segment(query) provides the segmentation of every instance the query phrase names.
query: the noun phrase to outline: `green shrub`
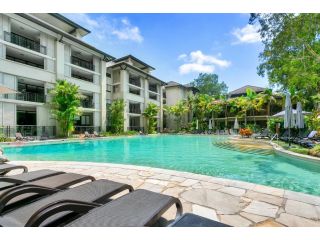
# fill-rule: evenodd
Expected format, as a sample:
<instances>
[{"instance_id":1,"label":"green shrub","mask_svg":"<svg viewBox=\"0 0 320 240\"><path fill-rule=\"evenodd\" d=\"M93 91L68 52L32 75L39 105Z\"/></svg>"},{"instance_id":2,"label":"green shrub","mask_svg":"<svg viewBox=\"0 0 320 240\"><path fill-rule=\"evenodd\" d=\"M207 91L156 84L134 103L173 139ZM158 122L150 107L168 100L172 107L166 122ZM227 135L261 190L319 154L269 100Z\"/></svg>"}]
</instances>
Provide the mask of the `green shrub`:
<instances>
[{"instance_id":1,"label":"green shrub","mask_svg":"<svg viewBox=\"0 0 320 240\"><path fill-rule=\"evenodd\" d=\"M320 145L317 145L311 149L310 150L309 152L311 154L309 155L318 156L320 155Z\"/></svg>"},{"instance_id":2,"label":"green shrub","mask_svg":"<svg viewBox=\"0 0 320 240\"><path fill-rule=\"evenodd\" d=\"M0 142L11 142L12 140L12 139L7 137L2 134L0 134Z\"/></svg>"},{"instance_id":3,"label":"green shrub","mask_svg":"<svg viewBox=\"0 0 320 240\"><path fill-rule=\"evenodd\" d=\"M309 153L309 149L301 148L291 148L290 150L296 153L308 155Z\"/></svg>"}]
</instances>

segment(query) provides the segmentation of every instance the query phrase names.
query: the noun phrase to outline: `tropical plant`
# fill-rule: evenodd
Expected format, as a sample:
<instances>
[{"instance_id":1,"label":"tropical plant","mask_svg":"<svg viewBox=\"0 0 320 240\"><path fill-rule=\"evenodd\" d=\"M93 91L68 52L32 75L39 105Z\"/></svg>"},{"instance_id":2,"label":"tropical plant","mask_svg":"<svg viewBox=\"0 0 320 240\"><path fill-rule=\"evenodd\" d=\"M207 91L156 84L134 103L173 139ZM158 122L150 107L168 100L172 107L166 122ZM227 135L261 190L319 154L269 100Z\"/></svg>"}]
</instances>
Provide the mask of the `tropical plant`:
<instances>
[{"instance_id":1,"label":"tropical plant","mask_svg":"<svg viewBox=\"0 0 320 240\"><path fill-rule=\"evenodd\" d=\"M182 118L188 111L188 107L185 105L184 101L180 101L175 104L176 105L169 106L165 106L164 110L174 117L174 121L176 122L176 129L178 132L181 128Z\"/></svg>"},{"instance_id":2,"label":"tropical plant","mask_svg":"<svg viewBox=\"0 0 320 240\"><path fill-rule=\"evenodd\" d=\"M81 96L79 92L79 87L74 84L70 83L65 80L57 80L54 89L50 91L50 95L52 96L51 103L52 114L56 117L60 127L61 135L65 137L69 137L70 133L74 130L74 123L75 117L80 115L81 113L79 108L80 104Z\"/></svg>"},{"instance_id":3,"label":"tropical plant","mask_svg":"<svg viewBox=\"0 0 320 240\"><path fill-rule=\"evenodd\" d=\"M206 94L196 94L194 98L193 99L193 106L192 104L194 116L198 121L200 126L198 127L201 129L205 129L206 127L206 123L208 123L203 120L210 118L211 118L213 109L212 106L213 101L214 99L213 97Z\"/></svg>"},{"instance_id":4,"label":"tropical plant","mask_svg":"<svg viewBox=\"0 0 320 240\"><path fill-rule=\"evenodd\" d=\"M147 125L148 133L151 134L155 133L156 132L157 120L156 118L159 110L159 107L154 103L148 103L148 106L146 107L144 112L143 115L146 119L147 121Z\"/></svg>"},{"instance_id":5,"label":"tropical plant","mask_svg":"<svg viewBox=\"0 0 320 240\"><path fill-rule=\"evenodd\" d=\"M272 103L276 103L277 102L277 98L276 97L273 93L272 89L266 89L266 90L258 94L257 99L260 110L266 103L267 105L267 116L270 116L271 108Z\"/></svg>"},{"instance_id":6,"label":"tropical plant","mask_svg":"<svg viewBox=\"0 0 320 240\"><path fill-rule=\"evenodd\" d=\"M111 132L115 134L119 134L123 133L124 129L124 113L125 103L123 99L119 99L114 101L113 101L109 108L110 119L111 123Z\"/></svg>"}]
</instances>

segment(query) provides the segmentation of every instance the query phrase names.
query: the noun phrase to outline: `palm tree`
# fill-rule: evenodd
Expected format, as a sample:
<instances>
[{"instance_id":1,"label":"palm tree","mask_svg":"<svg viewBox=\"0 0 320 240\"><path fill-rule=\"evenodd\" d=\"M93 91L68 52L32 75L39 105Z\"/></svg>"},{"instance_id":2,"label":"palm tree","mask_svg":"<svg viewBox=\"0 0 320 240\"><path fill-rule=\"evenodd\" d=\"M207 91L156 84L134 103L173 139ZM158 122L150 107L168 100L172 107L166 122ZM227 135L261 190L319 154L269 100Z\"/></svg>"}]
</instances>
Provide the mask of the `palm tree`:
<instances>
[{"instance_id":1,"label":"palm tree","mask_svg":"<svg viewBox=\"0 0 320 240\"><path fill-rule=\"evenodd\" d=\"M258 94L257 99L258 97L258 105L261 107L266 104L267 104L267 116L270 116L271 110L271 105L272 103L276 103L277 100L273 93L272 89L267 89L263 92Z\"/></svg>"},{"instance_id":2,"label":"palm tree","mask_svg":"<svg viewBox=\"0 0 320 240\"><path fill-rule=\"evenodd\" d=\"M246 91L246 96L248 107L249 112L251 110L254 120L254 125L256 125L255 116L255 110L259 109L258 108L257 101L256 102L257 98L257 95L255 91L250 88L247 88Z\"/></svg>"},{"instance_id":3,"label":"palm tree","mask_svg":"<svg viewBox=\"0 0 320 240\"><path fill-rule=\"evenodd\" d=\"M320 93L315 94L317 95L312 96L312 98L314 105L317 111L318 110L319 112L320 108Z\"/></svg>"},{"instance_id":4,"label":"palm tree","mask_svg":"<svg viewBox=\"0 0 320 240\"><path fill-rule=\"evenodd\" d=\"M149 103L147 107L146 107L144 112L143 115L146 119L147 121L147 125L148 133L150 134L155 133L155 129L157 124L157 120L156 117L158 113L159 109L159 107L155 104L153 103Z\"/></svg>"},{"instance_id":5,"label":"palm tree","mask_svg":"<svg viewBox=\"0 0 320 240\"><path fill-rule=\"evenodd\" d=\"M165 106L165 111L166 111L170 114L174 116L174 121L175 119L177 131L179 131L181 127L182 118L188 111L189 110L185 104L184 101L180 101L175 104L176 105L169 106Z\"/></svg>"},{"instance_id":6,"label":"palm tree","mask_svg":"<svg viewBox=\"0 0 320 240\"><path fill-rule=\"evenodd\" d=\"M123 99L120 99L113 101L109 109L110 114L111 130L114 133L119 134L123 132L124 130L124 115L125 103Z\"/></svg>"},{"instance_id":7,"label":"palm tree","mask_svg":"<svg viewBox=\"0 0 320 240\"><path fill-rule=\"evenodd\" d=\"M54 89L50 91L50 95L52 96L51 103L50 103L53 115L54 115L59 123L61 132L64 137L69 137L70 133L74 130L74 125L75 117L81 114L79 107L80 107L80 100L83 98L79 92L79 87L74 84L70 83L65 80L57 80Z\"/></svg>"},{"instance_id":8,"label":"palm tree","mask_svg":"<svg viewBox=\"0 0 320 240\"><path fill-rule=\"evenodd\" d=\"M220 104L222 107L224 111L225 117L225 128L227 128L228 122L228 104L229 104L228 102L227 95L221 95L220 98Z\"/></svg>"}]
</instances>

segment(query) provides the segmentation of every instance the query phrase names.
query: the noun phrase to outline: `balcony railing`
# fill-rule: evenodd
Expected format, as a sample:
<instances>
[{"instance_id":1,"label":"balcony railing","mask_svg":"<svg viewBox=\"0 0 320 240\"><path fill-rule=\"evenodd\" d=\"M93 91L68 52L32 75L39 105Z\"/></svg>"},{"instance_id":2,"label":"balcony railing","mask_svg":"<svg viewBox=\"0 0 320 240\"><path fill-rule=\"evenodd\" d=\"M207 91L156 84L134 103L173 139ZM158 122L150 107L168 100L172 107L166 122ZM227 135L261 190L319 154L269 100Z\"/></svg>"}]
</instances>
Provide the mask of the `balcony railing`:
<instances>
[{"instance_id":1,"label":"balcony railing","mask_svg":"<svg viewBox=\"0 0 320 240\"><path fill-rule=\"evenodd\" d=\"M79 79L90 82L93 82L93 79L92 79L82 76L79 75L74 73L71 73L71 77Z\"/></svg>"},{"instance_id":2,"label":"balcony railing","mask_svg":"<svg viewBox=\"0 0 320 240\"><path fill-rule=\"evenodd\" d=\"M0 127L0 134L2 134L7 137L15 137L15 133L20 133L24 137L28 136L37 137L41 139L54 138L56 137L56 127L54 126L46 126L26 125L18 125L16 126L4 126Z\"/></svg>"},{"instance_id":3,"label":"balcony railing","mask_svg":"<svg viewBox=\"0 0 320 240\"><path fill-rule=\"evenodd\" d=\"M129 80L129 84L135 85L136 86L141 87L141 81L138 79L130 77Z\"/></svg>"},{"instance_id":4,"label":"balcony railing","mask_svg":"<svg viewBox=\"0 0 320 240\"><path fill-rule=\"evenodd\" d=\"M4 40L8 42L12 43L25 48L38 52L46 55L47 53L47 48L39 43L33 40L17 34L4 31Z\"/></svg>"},{"instance_id":5,"label":"balcony railing","mask_svg":"<svg viewBox=\"0 0 320 240\"><path fill-rule=\"evenodd\" d=\"M140 114L141 114L141 111L140 106L135 106L129 105L129 113Z\"/></svg>"},{"instance_id":6,"label":"balcony railing","mask_svg":"<svg viewBox=\"0 0 320 240\"><path fill-rule=\"evenodd\" d=\"M157 95L149 94L149 98L157 101Z\"/></svg>"},{"instance_id":7,"label":"balcony railing","mask_svg":"<svg viewBox=\"0 0 320 240\"><path fill-rule=\"evenodd\" d=\"M24 93L9 94L5 94L4 97L6 99L13 99L23 101L35 102L44 103L45 101L45 95L40 93L26 92L22 92Z\"/></svg>"},{"instance_id":8,"label":"balcony railing","mask_svg":"<svg viewBox=\"0 0 320 240\"><path fill-rule=\"evenodd\" d=\"M78 66L94 71L95 71L95 67L92 62L87 61L74 56L71 56L71 63Z\"/></svg>"},{"instance_id":9,"label":"balcony railing","mask_svg":"<svg viewBox=\"0 0 320 240\"><path fill-rule=\"evenodd\" d=\"M158 91L157 90L157 86L155 85L149 85L149 91L151 91L157 93Z\"/></svg>"},{"instance_id":10,"label":"balcony railing","mask_svg":"<svg viewBox=\"0 0 320 240\"><path fill-rule=\"evenodd\" d=\"M139 126L130 126L126 129L129 131L134 131L141 132L139 131L144 132L144 128Z\"/></svg>"},{"instance_id":11,"label":"balcony railing","mask_svg":"<svg viewBox=\"0 0 320 240\"><path fill-rule=\"evenodd\" d=\"M98 134L101 130L101 128L100 127L92 126L75 126L74 129L74 134L85 134L83 133L87 132L91 134L93 134L93 133L95 130Z\"/></svg>"},{"instance_id":12,"label":"balcony railing","mask_svg":"<svg viewBox=\"0 0 320 240\"><path fill-rule=\"evenodd\" d=\"M92 100L84 100L86 101L81 101L80 105L84 108L94 108L94 104Z\"/></svg>"}]
</instances>

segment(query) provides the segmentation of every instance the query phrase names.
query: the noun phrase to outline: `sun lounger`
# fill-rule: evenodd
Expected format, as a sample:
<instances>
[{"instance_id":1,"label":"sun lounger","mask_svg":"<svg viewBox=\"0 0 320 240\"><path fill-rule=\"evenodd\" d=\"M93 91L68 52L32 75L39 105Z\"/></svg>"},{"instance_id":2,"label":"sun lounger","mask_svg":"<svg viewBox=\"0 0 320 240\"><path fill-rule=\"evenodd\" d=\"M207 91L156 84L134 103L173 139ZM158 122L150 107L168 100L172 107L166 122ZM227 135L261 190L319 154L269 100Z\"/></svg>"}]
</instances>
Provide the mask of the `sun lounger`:
<instances>
[{"instance_id":1,"label":"sun lounger","mask_svg":"<svg viewBox=\"0 0 320 240\"><path fill-rule=\"evenodd\" d=\"M20 169L23 170L23 173L29 172L28 171L27 167L26 167L22 165L16 165L4 163L3 163L1 164L0 165L0 176L2 176L6 174L11 171Z\"/></svg>"},{"instance_id":2,"label":"sun lounger","mask_svg":"<svg viewBox=\"0 0 320 240\"><path fill-rule=\"evenodd\" d=\"M16 175L8 176L0 176L0 190L18 185L28 182L37 180L55 175L61 174L65 172L50 170L36 170L38 171L33 171Z\"/></svg>"},{"instance_id":3,"label":"sun lounger","mask_svg":"<svg viewBox=\"0 0 320 240\"><path fill-rule=\"evenodd\" d=\"M17 207L18 205L25 204L36 199L56 192L56 191L65 189L77 184L87 181L93 181L96 179L91 176L78 174L74 173L64 173L62 174L56 175L34 181L30 183L26 183L7 189L0 191L0 214L10 208ZM35 193L25 193L26 189L31 187L42 187L46 190L40 191L39 193L33 192Z\"/></svg>"},{"instance_id":4,"label":"sun lounger","mask_svg":"<svg viewBox=\"0 0 320 240\"><path fill-rule=\"evenodd\" d=\"M259 139L270 138L270 133L268 129L263 129L265 130L261 131L259 135L255 136L256 139Z\"/></svg>"},{"instance_id":5,"label":"sun lounger","mask_svg":"<svg viewBox=\"0 0 320 240\"><path fill-rule=\"evenodd\" d=\"M16 137L16 141L33 141L34 139L35 138L29 137L23 137L21 133L19 132L18 131L15 135Z\"/></svg>"},{"instance_id":6,"label":"sun lounger","mask_svg":"<svg viewBox=\"0 0 320 240\"><path fill-rule=\"evenodd\" d=\"M232 227L230 226L225 224L209 219L205 218L201 216L190 213L185 213L187 214L184 214L180 217L175 220L175 221L168 226L172 227Z\"/></svg>"},{"instance_id":7,"label":"sun lounger","mask_svg":"<svg viewBox=\"0 0 320 240\"><path fill-rule=\"evenodd\" d=\"M140 189L125 195L108 203L101 206L96 206L89 203L70 201L62 201L51 204L43 208L32 216L26 226L38 226L46 219L53 216L61 211L73 211L79 214L85 214L69 223L65 226L72 227L137 227L150 226L154 225L171 206L175 205L177 209L176 217L179 217L182 213L182 207L181 202L177 198L170 196L149 191L144 189Z\"/></svg>"},{"instance_id":8,"label":"sun lounger","mask_svg":"<svg viewBox=\"0 0 320 240\"><path fill-rule=\"evenodd\" d=\"M100 137L100 133L99 135L96 130L95 132L94 130L93 135L95 137Z\"/></svg>"},{"instance_id":9,"label":"sun lounger","mask_svg":"<svg viewBox=\"0 0 320 240\"><path fill-rule=\"evenodd\" d=\"M88 183L69 189L57 192L49 196L28 204L17 209L11 211L0 216L0 226L12 226L21 227L25 225L33 219L29 220L35 213L39 211L41 212L49 204L64 200L75 201L84 201L96 206L98 204L102 204L106 203L111 200L110 198L119 193L125 190L133 191L133 188L129 185L120 183L107 180L97 180L92 182ZM66 218L70 213L62 210L60 213L50 217L43 221L43 225L48 226L54 225L58 223L61 224L58 220L62 221L62 218ZM25 191L31 192L38 192L45 188L37 187L30 187Z\"/></svg>"}]
</instances>

